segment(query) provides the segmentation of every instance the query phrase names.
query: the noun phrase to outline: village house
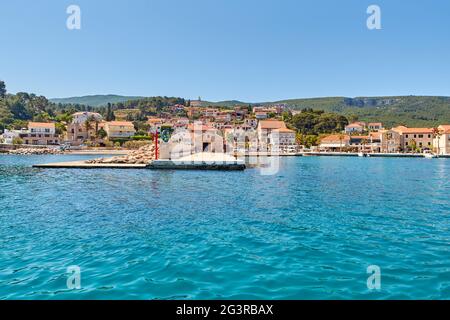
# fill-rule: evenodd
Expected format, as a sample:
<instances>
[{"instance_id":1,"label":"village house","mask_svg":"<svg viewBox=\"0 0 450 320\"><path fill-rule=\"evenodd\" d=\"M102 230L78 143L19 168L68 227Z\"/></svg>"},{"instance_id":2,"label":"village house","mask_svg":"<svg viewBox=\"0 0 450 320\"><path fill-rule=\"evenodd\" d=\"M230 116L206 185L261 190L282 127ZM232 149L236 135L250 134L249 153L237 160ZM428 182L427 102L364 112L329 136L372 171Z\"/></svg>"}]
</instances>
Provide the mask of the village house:
<instances>
[{"instance_id":1,"label":"village house","mask_svg":"<svg viewBox=\"0 0 450 320\"><path fill-rule=\"evenodd\" d=\"M87 140L90 140L96 137L98 130L104 127L103 117L98 113L88 112L77 112L72 115L72 122L67 125L65 140L75 145L81 144Z\"/></svg>"},{"instance_id":2,"label":"village house","mask_svg":"<svg viewBox=\"0 0 450 320\"><path fill-rule=\"evenodd\" d=\"M32 122L28 122L28 132L20 136L23 140L24 144L29 145L57 145L61 142L56 132L55 123L48 123Z\"/></svg>"},{"instance_id":3,"label":"village house","mask_svg":"<svg viewBox=\"0 0 450 320\"><path fill-rule=\"evenodd\" d=\"M255 118L258 120L263 120L268 118L268 113L266 112L256 112L255 114Z\"/></svg>"},{"instance_id":4,"label":"village house","mask_svg":"<svg viewBox=\"0 0 450 320\"><path fill-rule=\"evenodd\" d=\"M434 142L433 140L434 151L439 155L450 155L450 125L440 125L437 129L439 130L435 133Z\"/></svg>"},{"instance_id":5,"label":"village house","mask_svg":"<svg viewBox=\"0 0 450 320\"><path fill-rule=\"evenodd\" d=\"M356 122L350 124L345 127L345 133L349 134L356 133L361 133L365 131L366 129L366 124L363 122Z\"/></svg>"},{"instance_id":6,"label":"village house","mask_svg":"<svg viewBox=\"0 0 450 320\"><path fill-rule=\"evenodd\" d=\"M136 131L132 122L124 121L112 121L110 122L106 122L105 126L105 130L107 134L107 135L110 139L119 138L130 138L135 135Z\"/></svg>"},{"instance_id":7,"label":"village house","mask_svg":"<svg viewBox=\"0 0 450 320\"><path fill-rule=\"evenodd\" d=\"M251 127L256 129L258 125L258 120L254 118L246 118L244 121L245 124Z\"/></svg>"},{"instance_id":8,"label":"village house","mask_svg":"<svg viewBox=\"0 0 450 320\"><path fill-rule=\"evenodd\" d=\"M343 148L348 148L350 145L350 136L348 135L338 134L334 134L324 137L321 141L319 147L319 149L323 151L330 152L342 151Z\"/></svg>"},{"instance_id":9,"label":"village house","mask_svg":"<svg viewBox=\"0 0 450 320\"><path fill-rule=\"evenodd\" d=\"M260 146L260 151L266 151L271 149L272 145L271 137L272 138L273 138L271 134L274 130L281 129L287 129L287 127L284 121L272 120L261 120L258 124L257 130L258 138Z\"/></svg>"},{"instance_id":10,"label":"village house","mask_svg":"<svg viewBox=\"0 0 450 320\"><path fill-rule=\"evenodd\" d=\"M369 123L368 126L369 131L379 131L383 129L383 124L378 122L374 123Z\"/></svg>"},{"instance_id":11,"label":"village house","mask_svg":"<svg viewBox=\"0 0 450 320\"><path fill-rule=\"evenodd\" d=\"M430 128L408 128L404 126L399 126L391 130L398 132L401 136L401 151L417 151L432 150L433 146L433 135L434 131Z\"/></svg>"},{"instance_id":12,"label":"village house","mask_svg":"<svg viewBox=\"0 0 450 320\"><path fill-rule=\"evenodd\" d=\"M194 153L205 152L211 152L222 153L224 148L224 144L223 137L220 135L218 130L210 126L202 124L198 122L196 123L188 125L188 130L190 133L192 138L193 150Z\"/></svg>"},{"instance_id":13,"label":"village house","mask_svg":"<svg viewBox=\"0 0 450 320\"><path fill-rule=\"evenodd\" d=\"M1 138L3 139L3 143L6 144L13 144L15 139L19 139L20 138L28 133L28 131L27 129L15 130L11 130L5 129L3 134L0 137Z\"/></svg>"},{"instance_id":14,"label":"village house","mask_svg":"<svg viewBox=\"0 0 450 320\"><path fill-rule=\"evenodd\" d=\"M280 152L295 152L297 148L296 139L296 132L287 128L281 128L273 130L272 131L269 136L269 139L272 145L272 149L277 146Z\"/></svg>"},{"instance_id":15,"label":"village house","mask_svg":"<svg viewBox=\"0 0 450 320\"><path fill-rule=\"evenodd\" d=\"M165 121L164 119L158 118L151 118L147 120L147 124L149 125L149 133L151 133L153 134L157 132L161 132L161 128Z\"/></svg>"},{"instance_id":16,"label":"village house","mask_svg":"<svg viewBox=\"0 0 450 320\"><path fill-rule=\"evenodd\" d=\"M402 140L401 135L398 131L392 130L384 130L384 129L379 132L380 133L381 145L381 152L384 153L397 153L402 151Z\"/></svg>"}]
</instances>

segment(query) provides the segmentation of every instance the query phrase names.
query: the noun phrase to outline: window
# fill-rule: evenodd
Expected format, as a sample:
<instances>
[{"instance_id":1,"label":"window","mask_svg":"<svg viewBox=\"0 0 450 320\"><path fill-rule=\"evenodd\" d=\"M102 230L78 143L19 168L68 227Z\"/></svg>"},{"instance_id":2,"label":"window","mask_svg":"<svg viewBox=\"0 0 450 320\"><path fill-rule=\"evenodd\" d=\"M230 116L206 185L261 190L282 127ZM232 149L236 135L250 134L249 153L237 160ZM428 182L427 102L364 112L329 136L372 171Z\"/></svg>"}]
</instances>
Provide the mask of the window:
<instances>
[{"instance_id":1,"label":"window","mask_svg":"<svg viewBox=\"0 0 450 320\"><path fill-rule=\"evenodd\" d=\"M431 146L431 142L428 142L428 146Z\"/></svg>"},{"instance_id":2,"label":"window","mask_svg":"<svg viewBox=\"0 0 450 320\"><path fill-rule=\"evenodd\" d=\"M429 133L428 138L431 138L431 135Z\"/></svg>"},{"instance_id":3,"label":"window","mask_svg":"<svg viewBox=\"0 0 450 320\"><path fill-rule=\"evenodd\" d=\"M414 138L417 138L417 135L415 133Z\"/></svg>"},{"instance_id":4,"label":"window","mask_svg":"<svg viewBox=\"0 0 450 320\"><path fill-rule=\"evenodd\" d=\"M419 138L423 138L423 135L421 134L420 133Z\"/></svg>"},{"instance_id":5,"label":"window","mask_svg":"<svg viewBox=\"0 0 450 320\"><path fill-rule=\"evenodd\" d=\"M409 138L409 135L407 134L404 136L407 138Z\"/></svg>"}]
</instances>

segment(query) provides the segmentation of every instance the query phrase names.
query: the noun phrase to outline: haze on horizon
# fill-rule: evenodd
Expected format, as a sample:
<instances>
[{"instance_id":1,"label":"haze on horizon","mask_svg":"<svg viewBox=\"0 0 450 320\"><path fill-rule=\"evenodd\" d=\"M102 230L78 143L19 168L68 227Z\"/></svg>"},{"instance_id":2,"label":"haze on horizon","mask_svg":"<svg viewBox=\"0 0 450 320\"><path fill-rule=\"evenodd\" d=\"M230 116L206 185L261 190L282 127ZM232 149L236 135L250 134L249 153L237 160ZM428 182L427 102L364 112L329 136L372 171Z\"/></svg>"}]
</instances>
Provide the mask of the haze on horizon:
<instances>
[{"instance_id":1,"label":"haze on horizon","mask_svg":"<svg viewBox=\"0 0 450 320\"><path fill-rule=\"evenodd\" d=\"M262 102L301 98L417 95L434 96L450 96L450 66L448 62L450 23L448 17L450 2L443 0L431 2L416 0L409 3L386 1L347 0L344 5L332 0L305 1L289 0L214 0L183 1L179 0L118 0L111 4L107 0L89 1L85 0L69 1L48 0L44 2L16 1L2 3L0 14L0 35L3 44L0 53L0 79L5 81L9 92L32 92L54 98L107 94L134 96L176 96L194 100L200 96L206 101L238 100L248 102ZM375 3L381 7L382 30L370 30L366 27L367 7ZM67 6L77 4L81 9L82 30L67 30Z\"/></svg>"}]
</instances>

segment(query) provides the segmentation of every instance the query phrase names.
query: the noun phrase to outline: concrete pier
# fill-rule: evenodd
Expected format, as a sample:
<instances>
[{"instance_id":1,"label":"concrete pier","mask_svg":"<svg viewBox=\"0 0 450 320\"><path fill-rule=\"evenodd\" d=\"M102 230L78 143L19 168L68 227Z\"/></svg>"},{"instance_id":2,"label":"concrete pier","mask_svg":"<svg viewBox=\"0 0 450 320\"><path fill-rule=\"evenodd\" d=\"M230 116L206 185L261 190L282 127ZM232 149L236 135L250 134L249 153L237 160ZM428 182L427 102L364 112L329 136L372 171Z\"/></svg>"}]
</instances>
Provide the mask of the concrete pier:
<instances>
[{"instance_id":1,"label":"concrete pier","mask_svg":"<svg viewBox=\"0 0 450 320\"><path fill-rule=\"evenodd\" d=\"M173 160L154 160L147 164L105 163L88 163L84 161L64 162L34 165L35 168L51 168L55 169L59 168L70 169L141 169L164 170L212 170L235 171L245 170L246 168L245 162L241 160L237 160L230 156L223 154L200 153Z\"/></svg>"},{"instance_id":2,"label":"concrete pier","mask_svg":"<svg viewBox=\"0 0 450 320\"><path fill-rule=\"evenodd\" d=\"M75 161L71 162L65 162L45 164L41 164L33 165L34 168L63 169L121 169L145 169L149 166L146 164L95 164L87 163L84 161Z\"/></svg>"}]
</instances>

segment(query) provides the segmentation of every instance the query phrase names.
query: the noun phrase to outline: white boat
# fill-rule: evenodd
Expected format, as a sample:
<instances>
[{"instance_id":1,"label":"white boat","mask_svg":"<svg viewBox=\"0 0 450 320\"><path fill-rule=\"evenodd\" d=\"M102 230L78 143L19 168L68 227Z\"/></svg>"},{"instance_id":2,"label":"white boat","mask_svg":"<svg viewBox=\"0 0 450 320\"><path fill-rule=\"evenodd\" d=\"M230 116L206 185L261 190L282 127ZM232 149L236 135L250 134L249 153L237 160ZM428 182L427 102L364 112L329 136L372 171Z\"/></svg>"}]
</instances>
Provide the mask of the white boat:
<instances>
[{"instance_id":1,"label":"white boat","mask_svg":"<svg viewBox=\"0 0 450 320\"><path fill-rule=\"evenodd\" d=\"M368 154L361 152L359 152L358 155L358 157L368 157Z\"/></svg>"},{"instance_id":2,"label":"white boat","mask_svg":"<svg viewBox=\"0 0 450 320\"><path fill-rule=\"evenodd\" d=\"M438 156L430 151L425 151L423 155L424 155L425 158L429 159L438 158Z\"/></svg>"}]
</instances>

